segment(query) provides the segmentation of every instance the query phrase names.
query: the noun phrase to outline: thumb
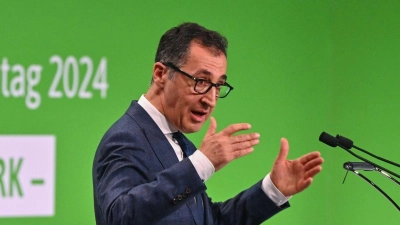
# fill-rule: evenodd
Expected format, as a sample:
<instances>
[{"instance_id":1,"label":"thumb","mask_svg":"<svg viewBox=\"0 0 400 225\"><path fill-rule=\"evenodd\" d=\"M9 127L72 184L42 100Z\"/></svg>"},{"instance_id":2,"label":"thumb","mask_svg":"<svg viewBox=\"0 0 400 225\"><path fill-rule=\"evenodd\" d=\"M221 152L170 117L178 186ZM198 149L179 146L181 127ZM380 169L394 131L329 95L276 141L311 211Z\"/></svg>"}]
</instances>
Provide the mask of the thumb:
<instances>
[{"instance_id":1,"label":"thumb","mask_svg":"<svg viewBox=\"0 0 400 225\"><path fill-rule=\"evenodd\" d=\"M217 126L216 121L214 117L210 117L210 122L207 132L206 131L205 137L211 136L215 134L216 132L216 130Z\"/></svg>"},{"instance_id":2,"label":"thumb","mask_svg":"<svg viewBox=\"0 0 400 225\"><path fill-rule=\"evenodd\" d=\"M280 143L280 151L276 160L277 161L282 161L286 160L286 159L288 155L289 149L289 144L286 138L281 138Z\"/></svg>"}]
</instances>

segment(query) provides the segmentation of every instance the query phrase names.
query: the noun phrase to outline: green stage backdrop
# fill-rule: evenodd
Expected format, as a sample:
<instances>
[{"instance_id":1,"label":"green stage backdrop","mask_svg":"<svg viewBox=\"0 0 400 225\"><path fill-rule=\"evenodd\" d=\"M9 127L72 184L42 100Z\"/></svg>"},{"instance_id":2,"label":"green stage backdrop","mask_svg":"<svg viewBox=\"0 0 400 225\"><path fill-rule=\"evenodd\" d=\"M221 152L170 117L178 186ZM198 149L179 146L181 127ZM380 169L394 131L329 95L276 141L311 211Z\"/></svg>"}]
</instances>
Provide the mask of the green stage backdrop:
<instances>
[{"instance_id":1,"label":"green stage backdrop","mask_svg":"<svg viewBox=\"0 0 400 225\"><path fill-rule=\"evenodd\" d=\"M266 224L353 224L399 224L399 211L377 191L354 174L348 174L346 182L342 184L345 173L343 162L359 160L339 148L331 148L317 141L321 131L343 135L352 139L356 145L395 162L400 162L399 126L400 40L400 1L357 1L339 0L311 1L119 1L18 1L2 0L0 6L0 224L14 225L19 224L34 225L95 224L92 193L91 168L95 150L104 132L125 112L131 100L137 99L148 89L156 49L160 36L169 28L185 21L195 21L228 37L229 83L236 87L228 98L220 100L213 116L217 119L218 131L232 123L247 122L252 123L252 130L261 133L261 141L252 154L233 162L217 173L207 182L208 194L216 201L222 201L257 182L268 173L279 149L279 139L286 136L290 143L290 158L295 158L313 150L320 150L325 160L323 171L315 179L311 187L290 200L292 207L270 219ZM375 172L361 172L372 180L400 204L399 186ZM200 144L208 124L199 133L188 135L195 144ZM375 161L398 173L398 168Z\"/></svg>"}]
</instances>

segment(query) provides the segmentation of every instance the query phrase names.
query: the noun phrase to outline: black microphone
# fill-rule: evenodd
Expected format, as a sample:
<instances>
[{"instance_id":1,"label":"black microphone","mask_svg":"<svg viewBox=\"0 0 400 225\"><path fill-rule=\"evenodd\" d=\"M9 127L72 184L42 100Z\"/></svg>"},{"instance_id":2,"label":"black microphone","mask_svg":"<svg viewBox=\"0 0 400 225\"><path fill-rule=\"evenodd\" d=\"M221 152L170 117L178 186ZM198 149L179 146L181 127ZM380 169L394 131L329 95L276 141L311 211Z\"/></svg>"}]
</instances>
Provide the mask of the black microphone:
<instances>
[{"instance_id":1,"label":"black microphone","mask_svg":"<svg viewBox=\"0 0 400 225\"><path fill-rule=\"evenodd\" d=\"M332 147L336 147L338 144L338 139L331 135L325 132L322 132L319 137L319 141L320 141Z\"/></svg>"},{"instance_id":2,"label":"black microphone","mask_svg":"<svg viewBox=\"0 0 400 225\"><path fill-rule=\"evenodd\" d=\"M338 142L338 146L339 145L345 148L350 149L353 147L353 141L349 139L338 134L337 133L336 138Z\"/></svg>"},{"instance_id":3,"label":"black microphone","mask_svg":"<svg viewBox=\"0 0 400 225\"><path fill-rule=\"evenodd\" d=\"M372 171L376 169L376 167L368 163L364 162L347 162L343 164L343 168L347 170L357 170Z\"/></svg>"},{"instance_id":4,"label":"black microphone","mask_svg":"<svg viewBox=\"0 0 400 225\"><path fill-rule=\"evenodd\" d=\"M388 195L380 188L373 182L363 175L357 171L356 172L357 169L362 170L373 170L377 171L386 176L387 174L384 173L378 169L376 170L371 168L374 166L364 162L348 162L343 165L346 170L350 171L358 176L368 183L372 186L388 199L396 208L399 212L400 211L400 207L396 202L391 199L389 195ZM398 182L389 176L387 177L399 185L400 185Z\"/></svg>"}]
</instances>

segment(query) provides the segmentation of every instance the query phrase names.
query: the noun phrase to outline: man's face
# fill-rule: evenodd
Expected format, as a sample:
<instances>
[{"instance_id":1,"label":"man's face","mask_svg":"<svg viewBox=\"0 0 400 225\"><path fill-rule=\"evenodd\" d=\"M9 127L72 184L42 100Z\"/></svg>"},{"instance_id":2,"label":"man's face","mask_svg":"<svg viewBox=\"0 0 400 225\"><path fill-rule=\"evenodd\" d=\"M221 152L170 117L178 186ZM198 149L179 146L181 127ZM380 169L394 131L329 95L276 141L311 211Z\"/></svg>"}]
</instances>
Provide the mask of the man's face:
<instances>
[{"instance_id":1,"label":"man's face","mask_svg":"<svg viewBox=\"0 0 400 225\"><path fill-rule=\"evenodd\" d=\"M175 77L171 80L167 80L163 89L162 104L163 110L166 117L176 128L185 133L191 133L199 131L204 123L210 116L216 105L217 95L215 87L212 87L206 94L200 94L194 91L195 81L192 80L179 72L175 72ZM190 50L186 64L182 66L179 69L195 77L207 80L213 83L223 83L226 79L226 73L227 61L226 56L221 52L218 56L210 49L202 46L196 43L191 43Z\"/></svg>"}]
</instances>

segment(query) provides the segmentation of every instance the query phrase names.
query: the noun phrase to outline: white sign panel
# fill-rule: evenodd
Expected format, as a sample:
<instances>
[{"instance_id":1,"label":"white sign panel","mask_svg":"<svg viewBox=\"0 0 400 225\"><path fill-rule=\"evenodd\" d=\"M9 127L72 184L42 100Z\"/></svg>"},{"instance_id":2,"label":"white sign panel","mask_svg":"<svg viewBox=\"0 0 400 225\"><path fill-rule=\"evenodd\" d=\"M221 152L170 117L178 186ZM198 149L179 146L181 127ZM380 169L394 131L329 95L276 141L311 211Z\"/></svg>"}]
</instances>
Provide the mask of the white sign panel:
<instances>
[{"instance_id":1,"label":"white sign panel","mask_svg":"<svg viewBox=\"0 0 400 225\"><path fill-rule=\"evenodd\" d=\"M0 137L0 217L54 216L55 200L55 164L56 140L54 136L46 135L4 135Z\"/></svg>"}]
</instances>

